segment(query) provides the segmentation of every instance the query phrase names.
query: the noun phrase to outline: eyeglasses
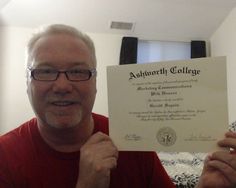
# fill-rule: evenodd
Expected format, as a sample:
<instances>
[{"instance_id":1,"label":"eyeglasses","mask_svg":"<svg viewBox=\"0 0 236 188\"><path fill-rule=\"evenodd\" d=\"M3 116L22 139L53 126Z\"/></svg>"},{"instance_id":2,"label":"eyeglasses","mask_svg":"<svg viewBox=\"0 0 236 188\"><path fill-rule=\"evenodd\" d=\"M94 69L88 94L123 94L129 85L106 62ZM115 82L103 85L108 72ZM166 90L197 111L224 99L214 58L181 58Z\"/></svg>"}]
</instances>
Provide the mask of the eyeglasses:
<instances>
[{"instance_id":1,"label":"eyeglasses","mask_svg":"<svg viewBox=\"0 0 236 188\"><path fill-rule=\"evenodd\" d=\"M84 81L89 80L92 76L96 75L96 69L73 69L65 71L60 71L53 69L36 69L28 68L29 72L30 70L30 75L34 80L41 81L56 81L61 73L65 74L67 79L70 81Z\"/></svg>"}]
</instances>

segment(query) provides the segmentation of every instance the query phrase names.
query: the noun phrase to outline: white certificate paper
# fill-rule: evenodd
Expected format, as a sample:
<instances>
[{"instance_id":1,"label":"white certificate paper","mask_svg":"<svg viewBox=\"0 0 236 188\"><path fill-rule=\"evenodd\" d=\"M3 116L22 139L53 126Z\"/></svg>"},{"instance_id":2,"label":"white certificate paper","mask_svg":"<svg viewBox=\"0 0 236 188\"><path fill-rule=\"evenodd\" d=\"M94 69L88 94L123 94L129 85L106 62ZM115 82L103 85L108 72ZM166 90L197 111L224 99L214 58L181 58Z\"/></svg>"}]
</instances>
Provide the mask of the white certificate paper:
<instances>
[{"instance_id":1,"label":"white certificate paper","mask_svg":"<svg viewBox=\"0 0 236 188\"><path fill-rule=\"evenodd\" d=\"M110 135L119 150L140 151L163 151L178 152L182 151L195 152L208 152L218 150L217 141L223 138L228 126L227 90L226 67L226 57L216 57L214 58L203 58L181 61L173 61L142 64L136 64L112 66L107 67L108 93L109 121L109 127Z\"/></svg>"}]
</instances>

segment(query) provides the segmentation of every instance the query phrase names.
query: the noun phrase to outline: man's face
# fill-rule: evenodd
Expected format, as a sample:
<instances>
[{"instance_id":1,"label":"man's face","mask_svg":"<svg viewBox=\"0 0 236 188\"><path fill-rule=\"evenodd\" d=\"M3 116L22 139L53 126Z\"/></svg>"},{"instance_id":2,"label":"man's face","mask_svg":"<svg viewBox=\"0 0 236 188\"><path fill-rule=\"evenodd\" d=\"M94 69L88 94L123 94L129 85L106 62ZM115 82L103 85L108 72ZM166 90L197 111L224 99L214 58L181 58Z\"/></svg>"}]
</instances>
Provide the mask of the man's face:
<instances>
[{"instance_id":1,"label":"man's face","mask_svg":"<svg viewBox=\"0 0 236 188\"><path fill-rule=\"evenodd\" d=\"M56 81L38 81L28 77L27 84L27 91L29 99L37 117L43 125L59 128L65 128L74 127L78 125L88 118L90 118L96 94L96 77L94 76L86 81L70 81L67 79L65 74L61 73ZM36 43L32 51L33 59L31 66L34 69L52 69L62 71L74 69L76 68L87 69L96 68L91 58L89 49L82 40L76 38L65 34L58 34L56 35L51 35L40 38Z\"/></svg>"}]
</instances>

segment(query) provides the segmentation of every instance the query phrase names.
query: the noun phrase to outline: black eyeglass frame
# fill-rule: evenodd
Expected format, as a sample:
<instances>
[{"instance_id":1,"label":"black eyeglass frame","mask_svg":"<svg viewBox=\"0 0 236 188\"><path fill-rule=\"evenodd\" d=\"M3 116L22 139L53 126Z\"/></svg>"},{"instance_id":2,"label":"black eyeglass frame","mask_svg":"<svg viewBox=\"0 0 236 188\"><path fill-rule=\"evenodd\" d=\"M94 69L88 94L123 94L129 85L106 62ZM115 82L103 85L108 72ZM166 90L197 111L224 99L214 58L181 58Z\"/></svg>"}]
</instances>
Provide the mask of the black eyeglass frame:
<instances>
[{"instance_id":1,"label":"black eyeglass frame","mask_svg":"<svg viewBox=\"0 0 236 188\"><path fill-rule=\"evenodd\" d=\"M72 70L68 70L64 71L54 70L52 71L56 71L54 72L58 74L56 75L55 79L39 79L35 77L35 71L39 70L43 70L44 69L34 68L29 68L31 67L27 68L30 74L30 78L31 76L34 80L39 81L47 82L48 80L48 82L52 81L56 81L61 73L65 74L65 75L67 79L67 80L75 82L84 81L90 80L89 79L97 74L97 70L95 68L91 69L76 69L79 70L82 72L85 71L83 72L87 71L89 74L88 73L88 78L84 79L80 79L78 80L74 79L70 79L69 72L74 71Z\"/></svg>"}]
</instances>

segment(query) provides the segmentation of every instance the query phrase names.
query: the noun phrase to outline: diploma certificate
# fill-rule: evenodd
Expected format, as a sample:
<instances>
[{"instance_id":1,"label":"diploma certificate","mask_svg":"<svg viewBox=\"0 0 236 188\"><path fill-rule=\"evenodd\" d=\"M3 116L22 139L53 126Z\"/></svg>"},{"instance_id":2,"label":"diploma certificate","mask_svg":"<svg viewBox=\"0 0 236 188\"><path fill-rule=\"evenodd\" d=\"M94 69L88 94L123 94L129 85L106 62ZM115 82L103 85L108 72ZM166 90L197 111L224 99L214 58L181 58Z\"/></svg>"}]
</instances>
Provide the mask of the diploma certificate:
<instances>
[{"instance_id":1,"label":"diploma certificate","mask_svg":"<svg viewBox=\"0 0 236 188\"><path fill-rule=\"evenodd\" d=\"M180 61L171 61L154 63L121 65L107 67L109 120L109 133L119 150L140 151L165 151L178 152L182 151L191 152L208 152L218 150L217 141L223 137L228 128L227 86L226 71L226 57L216 57L214 58L203 58Z\"/></svg>"}]
</instances>

